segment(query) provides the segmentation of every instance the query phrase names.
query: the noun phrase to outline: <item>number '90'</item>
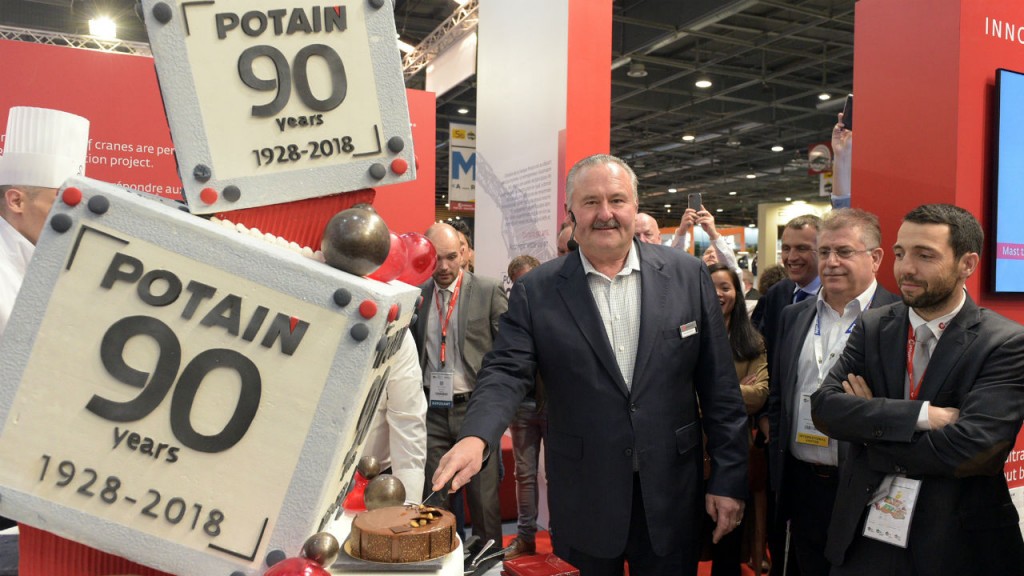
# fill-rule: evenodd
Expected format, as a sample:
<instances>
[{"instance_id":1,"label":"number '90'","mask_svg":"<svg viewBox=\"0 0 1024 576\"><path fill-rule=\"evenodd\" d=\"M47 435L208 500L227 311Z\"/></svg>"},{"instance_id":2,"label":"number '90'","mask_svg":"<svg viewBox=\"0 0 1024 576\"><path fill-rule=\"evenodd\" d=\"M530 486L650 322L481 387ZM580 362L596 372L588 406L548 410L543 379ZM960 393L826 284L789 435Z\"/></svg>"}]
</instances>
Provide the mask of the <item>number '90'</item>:
<instances>
[{"instance_id":1,"label":"number '90'","mask_svg":"<svg viewBox=\"0 0 1024 576\"><path fill-rule=\"evenodd\" d=\"M212 453L221 452L234 446L245 436L257 413L261 395L261 377L257 366L240 352L227 349L212 349L201 352L186 364L179 377L179 368L182 360L180 342L170 327L158 319L142 315L123 318L111 325L102 338L100 349L101 361L110 375L126 385L141 389L137 396L122 403L95 394L85 406L88 410L105 419L117 422L137 421L149 415L164 399L173 387L170 409L170 423L173 434L183 445L200 452ZM240 379L239 396L230 419L220 432L210 435L200 433L194 427L191 418L192 407L200 386L208 374L215 369L235 370ZM149 338L156 342L159 352L155 365L149 372L129 365L124 356L126 344L135 337Z\"/></svg>"},{"instance_id":2,"label":"number '90'","mask_svg":"<svg viewBox=\"0 0 1024 576\"><path fill-rule=\"evenodd\" d=\"M238 72L241 80L246 86L259 91L276 91L276 97L266 104L252 106L252 116L265 117L276 115L284 109L291 97L293 70L295 90L303 103L312 110L322 112L333 110L343 102L347 93L347 79L343 62L335 50L329 46L322 44L313 44L304 47L297 52L291 67L282 52L273 46L265 45L252 46L241 53L238 60ZM309 60L315 56L321 58L328 68L330 83L330 94L324 99L317 98L312 92L308 75ZM253 64L257 58L268 58L274 64L275 78L261 78L256 75Z\"/></svg>"}]
</instances>

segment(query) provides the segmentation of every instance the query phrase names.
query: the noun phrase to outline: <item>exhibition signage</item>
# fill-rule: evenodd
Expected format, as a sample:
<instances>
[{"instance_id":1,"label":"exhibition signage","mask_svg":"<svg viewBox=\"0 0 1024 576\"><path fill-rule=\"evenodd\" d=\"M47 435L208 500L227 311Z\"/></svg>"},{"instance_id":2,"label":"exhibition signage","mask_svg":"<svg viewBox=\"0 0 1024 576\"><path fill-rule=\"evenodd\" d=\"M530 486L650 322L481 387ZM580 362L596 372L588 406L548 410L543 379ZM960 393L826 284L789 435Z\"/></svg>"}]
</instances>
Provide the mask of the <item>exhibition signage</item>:
<instances>
[{"instance_id":1,"label":"exhibition signage","mask_svg":"<svg viewBox=\"0 0 1024 576\"><path fill-rule=\"evenodd\" d=\"M193 213L207 213L267 205L412 180L416 175L409 117L391 3L384 0L362 0L329 6L307 1L283 3L278 0L251 0L247 2L144 0L144 12L186 198Z\"/></svg>"},{"instance_id":2,"label":"exhibition signage","mask_svg":"<svg viewBox=\"0 0 1024 576\"><path fill-rule=\"evenodd\" d=\"M418 290L400 283L386 284L346 274L301 255L97 181L72 179L55 204L0 348L0 381L18 384L0 389L0 513L92 546L177 574L262 574L267 553L278 549L292 556L323 523L351 475L375 405L388 378L388 357L395 351L412 314Z\"/></svg>"},{"instance_id":3,"label":"exhibition signage","mask_svg":"<svg viewBox=\"0 0 1024 576\"><path fill-rule=\"evenodd\" d=\"M473 212L475 207L476 157L476 127L472 125L456 123L451 123L449 129L449 191L448 198L450 211Z\"/></svg>"}]
</instances>

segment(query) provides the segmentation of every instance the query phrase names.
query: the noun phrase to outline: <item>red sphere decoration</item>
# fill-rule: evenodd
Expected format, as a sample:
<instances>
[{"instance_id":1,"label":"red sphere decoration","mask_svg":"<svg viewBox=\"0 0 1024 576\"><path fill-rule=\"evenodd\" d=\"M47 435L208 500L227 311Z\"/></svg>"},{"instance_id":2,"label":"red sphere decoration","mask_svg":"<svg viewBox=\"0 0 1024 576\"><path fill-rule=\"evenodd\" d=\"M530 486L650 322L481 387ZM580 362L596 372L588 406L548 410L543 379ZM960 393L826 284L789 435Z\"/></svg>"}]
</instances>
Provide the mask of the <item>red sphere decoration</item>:
<instances>
[{"instance_id":1,"label":"red sphere decoration","mask_svg":"<svg viewBox=\"0 0 1024 576\"><path fill-rule=\"evenodd\" d=\"M408 257L405 245L401 238L391 231L390 236L390 248L386 259L382 265L375 271L369 274L367 277L383 282L389 282L399 277L399 276L406 267Z\"/></svg>"},{"instance_id":2,"label":"red sphere decoration","mask_svg":"<svg viewBox=\"0 0 1024 576\"><path fill-rule=\"evenodd\" d=\"M62 199L65 204L69 206L77 206L81 201L83 197L81 190L76 187L67 187L62 194Z\"/></svg>"},{"instance_id":3,"label":"red sphere decoration","mask_svg":"<svg viewBox=\"0 0 1024 576\"><path fill-rule=\"evenodd\" d=\"M317 563L309 559L298 557L288 558L274 565L264 573L264 576L331 576L329 572Z\"/></svg>"},{"instance_id":4,"label":"red sphere decoration","mask_svg":"<svg viewBox=\"0 0 1024 576\"><path fill-rule=\"evenodd\" d=\"M360 304L359 309L360 314L367 320L372 319L376 314L378 309L377 305L374 301L370 300L365 300Z\"/></svg>"},{"instance_id":5,"label":"red sphere decoration","mask_svg":"<svg viewBox=\"0 0 1024 576\"><path fill-rule=\"evenodd\" d=\"M403 282L416 286L426 281L434 272L436 265L436 250L431 242L422 234L411 232L400 235L408 253L408 264L397 279Z\"/></svg>"},{"instance_id":6,"label":"red sphere decoration","mask_svg":"<svg viewBox=\"0 0 1024 576\"><path fill-rule=\"evenodd\" d=\"M408 169L408 163L406 160L399 158L396 159L391 162L391 170L395 173L399 175L403 175Z\"/></svg>"},{"instance_id":7,"label":"red sphere decoration","mask_svg":"<svg viewBox=\"0 0 1024 576\"><path fill-rule=\"evenodd\" d=\"M210 187L206 187L201 190L200 194L200 198L203 203L210 205L216 203L219 197L218 191Z\"/></svg>"}]
</instances>

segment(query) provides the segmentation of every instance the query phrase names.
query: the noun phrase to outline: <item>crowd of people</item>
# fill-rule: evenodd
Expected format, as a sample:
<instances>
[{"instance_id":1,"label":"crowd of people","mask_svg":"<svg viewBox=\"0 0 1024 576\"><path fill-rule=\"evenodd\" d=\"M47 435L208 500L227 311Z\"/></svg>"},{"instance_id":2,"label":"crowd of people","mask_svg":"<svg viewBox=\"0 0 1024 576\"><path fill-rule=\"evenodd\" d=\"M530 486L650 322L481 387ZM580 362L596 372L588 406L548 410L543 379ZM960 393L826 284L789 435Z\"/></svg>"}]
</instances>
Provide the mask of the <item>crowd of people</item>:
<instances>
[{"instance_id":1,"label":"crowd of people","mask_svg":"<svg viewBox=\"0 0 1024 576\"><path fill-rule=\"evenodd\" d=\"M536 444L545 442L552 547L585 575L658 574L695 574L700 559L711 559L713 575L739 574L742 562L777 575L1024 574L1024 545L1002 467L1024 419L1024 327L975 305L964 285L981 258L982 228L971 213L951 205L924 205L907 214L895 239L883 240L877 216L853 207L794 218L782 229L781 266L764 269L757 288L716 230L709 210L687 209L672 246L662 245L655 219L638 212L636 175L618 158L599 154L580 161L567 176L567 219L559 236L559 257L543 264L522 256L509 264L512 291L479 370L454 443L430 470L425 491L471 486L495 459L502 433L512 424L520 494L520 523L509 553L533 553L536 528ZM686 255L680 238L699 225L713 242L700 260ZM890 245L898 292L890 293L874 278L884 261ZM749 316L745 299L758 302Z\"/></svg>"},{"instance_id":2,"label":"crowd of people","mask_svg":"<svg viewBox=\"0 0 1024 576\"><path fill-rule=\"evenodd\" d=\"M511 430L518 501L517 531L505 558L536 553L540 445L544 446L553 551L587 576L622 575L625 564L635 576L693 575L701 558L712 559L714 576L739 575L742 562L778 575L841 575L1024 574L1024 543L1002 468L1024 419L1024 327L974 303L964 286L979 264L983 233L973 214L952 205L924 205L906 214L895 238L883 239L877 216L852 207L793 218L780 237L782 266L763 269L756 289L703 206L684 212L673 245L662 245L656 220L638 212L638 179L625 161L599 154L579 161L566 177L566 219L557 236L558 258L543 263L526 254L509 262L510 294L497 281L473 273L472 233L439 222L426 231L438 259L396 364L366 450L406 484L408 494L445 492L457 513L467 501L473 531L469 552L503 540L498 488L503 473L499 439ZM59 176L15 170L0 162L0 241L5 246L0 271L0 335L57 186L71 173L63 163ZM681 249L688 232L697 226L712 242L701 260ZM899 293L888 292L876 279L889 245ZM766 541L771 561L762 563ZM750 315L745 300L758 302Z\"/></svg>"}]
</instances>

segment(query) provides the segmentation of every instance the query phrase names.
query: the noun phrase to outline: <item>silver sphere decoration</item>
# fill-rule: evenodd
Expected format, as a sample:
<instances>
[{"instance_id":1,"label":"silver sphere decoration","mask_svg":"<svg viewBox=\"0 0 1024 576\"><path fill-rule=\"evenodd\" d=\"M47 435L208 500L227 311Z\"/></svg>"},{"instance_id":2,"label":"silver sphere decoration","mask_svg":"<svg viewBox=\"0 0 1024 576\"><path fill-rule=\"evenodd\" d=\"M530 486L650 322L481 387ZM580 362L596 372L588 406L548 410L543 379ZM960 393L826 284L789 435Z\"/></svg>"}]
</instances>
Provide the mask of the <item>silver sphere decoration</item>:
<instances>
[{"instance_id":1,"label":"silver sphere decoration","mask_svg":"<svg viewBox=\"0 0 1024 576\"><path fill-rule=\"evenodd\" d=\"M308 538L303 545L300 555L319 564L325 568L334 563L338 556L340 551L340 545L336 537L327 532L320 532Z\"/></svg>"},{"instance_id":2,"label":"silver sphere decoration","mask_svg":"<svg viewBox=\"0 0 1024 576\"><path fill-rule=\"evenodd\" d=\"M388 474L382 474L373 479L367 486L364 493L364 502L367 510L372 510L392 506L400 506L405 503L406 493L405 487L398 478Z\"/></svg>"},{"instance_id":3,"label":"silver sphere decoration","mask_svg":"<svg viewBox=\"0 0 1024 576\"><path fill-rule=\"evenodd\" d=\"M357 469L363 477L368 480L372 480L380 474L381 470L380 464L377 458L373 456L362 456L357 465Z\"/></svg>"},{"instance_id":4,"label":"silver sphere decoration","mask_svg":"<svg viewBox=\"0 0 1024 576\"><path fill-rule=\"evenodd\" d=\"M373 272L383 264L387 257L391 246L390 232L385 222L377 213L370 209L353 207L342 211L334 215L326 226L321 244L322 251L327 264L343 271L360 276L364 276Z\"/></svg>"}]
</instances>

